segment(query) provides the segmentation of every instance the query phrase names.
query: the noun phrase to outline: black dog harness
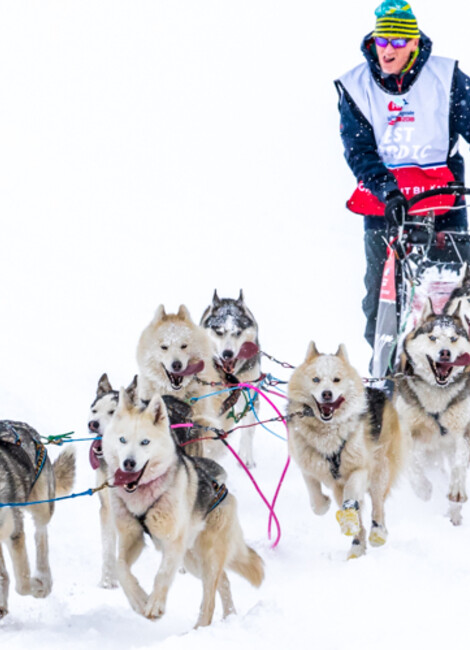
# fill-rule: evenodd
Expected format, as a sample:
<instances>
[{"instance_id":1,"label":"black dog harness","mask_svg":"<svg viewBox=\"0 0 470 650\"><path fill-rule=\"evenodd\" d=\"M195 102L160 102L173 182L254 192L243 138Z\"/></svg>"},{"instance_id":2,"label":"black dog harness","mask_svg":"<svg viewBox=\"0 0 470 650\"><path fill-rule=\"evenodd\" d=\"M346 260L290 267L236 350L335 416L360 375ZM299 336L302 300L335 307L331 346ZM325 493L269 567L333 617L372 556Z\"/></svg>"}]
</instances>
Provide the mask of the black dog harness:
<instances>
[{"instance_id":1,"label":"black dog harness","mask_svg":"<svg viewBox=\"0 0 470 650\"><path fill-rule=\"evenodd\" d=\"M4 429L0 431L0 444L9 448L21 463L30 469L29 473L33 475L33 479L28 491L31 492L41 473L47 458L47 451L44 445L31 436L31 441L35 447L35 461L33 466L30 456L24 447L20 436L12 424L8 423L3 423Z\"/></svg>"}]
</instances>

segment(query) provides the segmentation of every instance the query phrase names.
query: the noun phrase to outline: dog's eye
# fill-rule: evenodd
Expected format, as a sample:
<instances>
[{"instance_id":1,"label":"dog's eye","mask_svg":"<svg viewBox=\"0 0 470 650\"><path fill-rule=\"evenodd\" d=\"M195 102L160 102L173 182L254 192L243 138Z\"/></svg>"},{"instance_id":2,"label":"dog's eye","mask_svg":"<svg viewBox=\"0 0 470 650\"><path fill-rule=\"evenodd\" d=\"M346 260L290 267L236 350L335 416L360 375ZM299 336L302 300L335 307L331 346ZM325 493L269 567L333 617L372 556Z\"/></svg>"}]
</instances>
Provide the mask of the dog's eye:
<instances>
[{"instance_id":1,"label":"dog's eye","mask_svg":"<svg viewBox=\"0 0 470 650\"><path fill-rule=\"evenodd\" d=\"M96 414L97 412L97 410L96 409L92 409L92 414Z\"/></svg>"},{"instance_id":2,"label":"dog's eye","mask_svg":"<svg viewBox=\"0 0 470 650\"><path fill-rule=\"evenodd\" d=\"M215 332L217 336L222 337L224 333L222 333L224 332L220 330L216 330Z\"/></svg>"},{"instance_id":3,"label":"dog's eye","mask_svg":"<svg viewBox=\"0 0 470 650\"><path fill-rule=\"evenodd\" d=\"M320 378L319 377L315 377L311 380L315 383L319 383L320 382Z\"/></svg>"},{"instance_id":4,"label":"dog's eye","mask_svg":"<svg viewBox=\"0 0 470 650\"><path fill-rule=\"evenodd\" d=\"M120 437L119 440L122 444L126 444L127 441L126 440L124 437Z\"/></svg>"},{"instance_id":5,"label":"dog's eye","mask_svg":"<svg viewBox=\"0 0 470 650\"><path fill-rule=\"evenodd\" d=\"M239 331L234 332L234 336L237 338L239 338L241 335L241 330L237 330Z\"/></svg>"},{"instance_id":6,"label":"dog's eye","mask_svg":"<svg viewBox=\"0 0 470 650\"><path fill-rule=\"evenodd\" d=\"M185 349L187 348L187 344L182 344L181 347L181 349Z\"/></svg>"},{"instance_id":7,"label":"dog's eye","mask_svg":"<svg viewBox=\"0 0 470 650\"><path fill-rule=\"evenodd\" d=\"M108 415L112 416L115 412L115 410L112 410L108 412Z\"/></svg>"},{"instance_id":8,"label":"dog's eye","mask_svg":"<svg viewBox=\"0 0 470 650\"><path fill-rule=\"evenodd\" d=\"M437 337L432 335L430 335L429 337L429 341L430 340L433 342L437 340Z\"/></svg>"},{"instance_id":9,"label":"dog's eye","mask_svg":"<svg viewBox=\"0 0 470 650\"><path fill-rule=\"evenodd\" d=\"M453 343L457 342L458 338L454 336L453 335L450 339L451 342Z\"/></svg>"},{"instance_id":10,"label":"dog's eye","mask_svg":"<svg viewBox=\"0 0 470 650\"><path fill-rule=\"evenodd\" d=\"M140 442L140 443L142 446L146 446L146 445L150 444L150 440L149 439L145 439Z\"/></svg>"},{"instance_id":11,"label":"dog's eye","mask_svg":"<svg viewBox=\"0 0 470 650\"><path fill-rule=\"evenodd\" d=\"M168 350L168 346L166 345L162 345L160 346L162 350Z\"/></svg>"},{"instance_id":12,"label":"dog's eye","mask_svg":"<svg viewBox=\"0 0 470 650\"><path fill-rule=\"evenodd\" d=\"M334 383L338 383L342 380L340 378L336 377L333 380Z\"/></svg>"}]
</instances>

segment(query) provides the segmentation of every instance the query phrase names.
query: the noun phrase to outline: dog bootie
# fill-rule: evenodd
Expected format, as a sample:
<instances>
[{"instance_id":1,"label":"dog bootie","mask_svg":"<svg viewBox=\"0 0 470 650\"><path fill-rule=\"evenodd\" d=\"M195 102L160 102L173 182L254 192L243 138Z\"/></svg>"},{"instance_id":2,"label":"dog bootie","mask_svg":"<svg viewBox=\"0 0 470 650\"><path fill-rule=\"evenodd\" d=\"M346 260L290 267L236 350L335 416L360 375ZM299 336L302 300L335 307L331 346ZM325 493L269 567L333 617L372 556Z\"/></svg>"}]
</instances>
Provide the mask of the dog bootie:
<instances>
[{"instance_id":1,"label":"dog bootie","mask_svg":"<svg viewBox=\"0 0 470 650\"><path fill-rule=\"evenodd\" d=\"M386 542L388 534L387 530L384 526L373 521L372 526L370 531L369 540L370 544L375 547L382 546Z\"/></svg>"},{"instance_id":2,"label":"dog bootie","mask_svg":"<svg viewBox=\"0 0 470 650\"><path fill-rule=\"evenodd\" d=\"M348 536L357 536L360 530L360 523L358 511L358 502L346 501L341 509L337 511L336 516L337 520L340 525L342 533Z\"/></svg>"}]
</instances>

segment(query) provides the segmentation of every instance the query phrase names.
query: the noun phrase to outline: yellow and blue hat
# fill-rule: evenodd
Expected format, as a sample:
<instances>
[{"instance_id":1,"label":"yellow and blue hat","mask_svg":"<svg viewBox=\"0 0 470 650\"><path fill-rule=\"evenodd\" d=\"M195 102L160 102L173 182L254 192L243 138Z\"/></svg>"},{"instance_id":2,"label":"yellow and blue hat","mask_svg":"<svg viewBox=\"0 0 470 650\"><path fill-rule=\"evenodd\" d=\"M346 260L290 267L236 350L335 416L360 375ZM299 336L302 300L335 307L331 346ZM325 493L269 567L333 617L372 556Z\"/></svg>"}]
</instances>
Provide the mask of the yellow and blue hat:
<instances>
[{"instance_id":1,"label":"yellow and blue hat","mask_svg":"<svg viewBox=\"0 0 470 650\"><path fill-rule=\"evenodd\" d=\"M409 4L403 0L384 0L375 11L377 19L375 29L372 35L373 37L398 38L406 38L411 39L420 37L420 31L419 31L416 18Z\"/></svg>"}]
</instances>

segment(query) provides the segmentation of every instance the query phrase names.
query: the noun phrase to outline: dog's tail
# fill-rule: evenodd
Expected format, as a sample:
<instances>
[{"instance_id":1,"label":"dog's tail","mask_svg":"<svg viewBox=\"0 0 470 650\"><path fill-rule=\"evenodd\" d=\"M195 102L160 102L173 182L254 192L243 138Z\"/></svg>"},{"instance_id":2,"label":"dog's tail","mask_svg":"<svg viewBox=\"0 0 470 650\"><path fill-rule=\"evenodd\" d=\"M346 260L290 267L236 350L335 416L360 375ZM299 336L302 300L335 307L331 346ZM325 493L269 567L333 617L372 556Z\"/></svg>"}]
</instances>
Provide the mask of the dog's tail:
<instances>
[{"instance_id":1,"label":"dog's tail","mask_svg":"<svg viewBox=\"0 0 470 650\"><path fill-rule=\"evenodd\" d=\"M75 449L71 447L67 447L58 457L53 464L53 469L55 477L56 487L56 496L58 497L65 496L70 493L73 487L75 479L76 468Z\"/></svg>"},{"instance_id":2,"label":"dog's tail","mask_svg":"<svg viewBox=\"0 0 470 650\"><path fill-rule=\"evenodd\" d=\"M244 550L240 553L238 553L236 558L234 558L230 564L230 568L250 582L253 586L258 587L260 586L264 578L264 563L262 559L255 550L245 544Z\"/></svg>"}]
</instances>

